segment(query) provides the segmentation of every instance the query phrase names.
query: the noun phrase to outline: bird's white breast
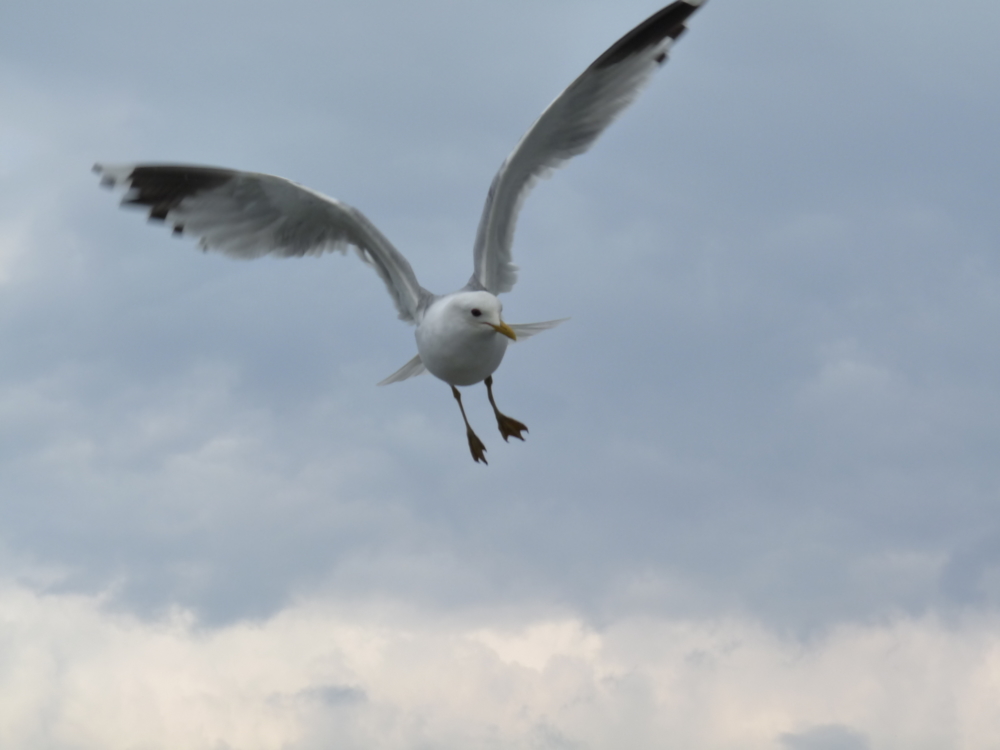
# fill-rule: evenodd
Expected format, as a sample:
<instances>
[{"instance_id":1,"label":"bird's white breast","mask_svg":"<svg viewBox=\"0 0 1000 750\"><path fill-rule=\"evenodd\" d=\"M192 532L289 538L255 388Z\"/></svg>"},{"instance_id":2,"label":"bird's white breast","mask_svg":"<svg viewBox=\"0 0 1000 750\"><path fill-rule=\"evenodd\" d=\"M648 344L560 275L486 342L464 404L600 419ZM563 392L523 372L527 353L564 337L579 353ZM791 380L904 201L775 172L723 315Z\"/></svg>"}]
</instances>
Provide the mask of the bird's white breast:
<instances>
[{"instance_id":1,"label":"bird's white breast","mask_svg":"<svg viewBox=\"0 0 1000 750\"><path fill-rule=\"evenodd\" d=\"M440 379L452 385L471 385L482 381L496 370L501 363L509 340L486 325L471 325L463 319L459 311L449 305L447 297L436 301L426 312L416 331L416 342L421 359L427 370Z\"/></svg>"}]
</instances>

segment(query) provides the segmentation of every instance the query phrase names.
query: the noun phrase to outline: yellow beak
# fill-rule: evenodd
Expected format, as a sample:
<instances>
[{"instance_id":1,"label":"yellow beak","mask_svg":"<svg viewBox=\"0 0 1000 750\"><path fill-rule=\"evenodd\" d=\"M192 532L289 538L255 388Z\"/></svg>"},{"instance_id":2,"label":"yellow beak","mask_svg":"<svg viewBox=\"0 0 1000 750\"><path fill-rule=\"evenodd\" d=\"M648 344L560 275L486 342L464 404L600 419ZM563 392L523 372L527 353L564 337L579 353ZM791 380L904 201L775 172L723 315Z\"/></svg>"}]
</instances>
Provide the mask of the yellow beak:
<instances>
[{"instance_id":1,"label":"yellow beak","mask_svg":"<svg viewBox=\"0 0 1000 750\"><path fill-rule=\"evenodd\" d=\"M517 340L516 335L512 328L502 321L499 325L489 324L497 332L515 341Z\"/></svg>"}]
</instances>

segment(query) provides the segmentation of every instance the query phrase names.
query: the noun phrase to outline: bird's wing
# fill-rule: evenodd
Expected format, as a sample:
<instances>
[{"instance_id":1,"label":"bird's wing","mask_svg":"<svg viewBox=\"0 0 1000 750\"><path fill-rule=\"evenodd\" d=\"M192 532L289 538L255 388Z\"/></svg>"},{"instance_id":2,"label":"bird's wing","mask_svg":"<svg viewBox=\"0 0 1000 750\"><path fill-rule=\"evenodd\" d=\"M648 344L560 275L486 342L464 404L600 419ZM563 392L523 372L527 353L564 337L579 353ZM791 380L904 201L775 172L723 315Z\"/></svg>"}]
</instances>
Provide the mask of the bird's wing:
<instances>
[{"instance_id":1,"label":"bird's wing","mask_svg":"<svg viewBox=\"0 0 1000 750\"><path fill-rule=\"evenodd\" d=\"M570 319L567 318L556 320L524 324L510 324L510 328L513 329L518 341L524 340L541 332L555 327L560 324Z\"/></svg>"},{"instance_id":2,"label":"bird's wing","mask_svg":"<svg viewBox=\"0 0 1000 750\"><path fill-rule=\"evenodd\" d=\"M546 109L502 164L491 185L478 229L474 252L474 272L467 288L485 290L495 294L510 291L517 279L517 267L511 262L511 248L517 215L522 202L533 184L539 177L571 158L586 151L604 130L631 102L655 69L664 62L673 43L685 30L685 21L708 0L677 0L659 11L625 35L594 62Z\"/></svg>"},{"instance_id":3,"label":"bird's wing","mask_svg":"<svg viewBox=\"0 0 1000 750\"><path fill-rule=\"evenodd\" d=\"M177 165L97 165L93 168L105 186L127 188L122 204L148 208L150 218L171 223L174 233L198 237L203 250L217 250L235 258L251 259L270 254L284 257L314 255L332 251L344 252L350 244L364 261L373 266L386 285L401 319L415 324L421 304L433 296L420 286L408 261L359 210L283 178L262 174L199 166Z\"/></svg>"},{"instance_id":4,"label":"bird's wing","mask_svg":"<svg viewBox=\"0 0 1000 750\"><path fill-rule=\"evenodd\" d=\"M379 386L387 385L405 380L419 375L425 372L426 369L419 354L418 354L397 371L377 384Z\"/></svg>"}]
</instances>

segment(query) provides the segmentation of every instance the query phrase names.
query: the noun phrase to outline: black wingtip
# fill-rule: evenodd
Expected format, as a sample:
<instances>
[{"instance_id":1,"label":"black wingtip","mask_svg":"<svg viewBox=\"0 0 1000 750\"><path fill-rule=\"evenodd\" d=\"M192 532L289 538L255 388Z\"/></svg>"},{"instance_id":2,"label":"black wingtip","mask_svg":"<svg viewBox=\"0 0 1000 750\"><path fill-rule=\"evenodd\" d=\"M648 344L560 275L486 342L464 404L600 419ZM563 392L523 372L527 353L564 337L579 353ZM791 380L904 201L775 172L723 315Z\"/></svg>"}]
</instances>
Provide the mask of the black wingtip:
<instances>
[{"instance_id":1,"label":"black wingtip","mask_svg":"<svg viewBox=\"0 0 1000 750\"><path fill-rule=\"evenodd\" d=\"M114 188L116 184L116 180L112 176L105 173L103 166L99 163L95 163L92 167L91 171L100 176L99 186L106 188Z\"/></svg>"},{"instance_id":2,"label":"black wingtip","mask_svg":"<svg viewBox=\"0 0 1000 750\"><path fill-rule=\"evenodd\" d=\"M216 188L231 180L236 173L230 170L216 168L180 165L139 165L132 170L127 180L132 190L126 194L123 205L149 208L149 221L163 222L167 220L169 212L178 207L185 198Z\"/></svg>"},{"instance_id":3,"label":"black wingtip","mask_svg":"<svg viewBox=\"0 0 1000 750\"><path fill-rule=\"evenodd\" d=\"M686 30L685 21L708 0L694 3L683 0L676 0L641 23L620 39L593 63L593 68L606 68L622 62L629 58L658 45L666 38L677 40ZM662 53L655 58L658 63L664 62L666 58Z\"/></svg>"},{"instance_id":4,"label":"black wingtip","mask_svg":"<svg viewBox=\"0 0 1000 750\"><path fill-rule=\"evenodd\" d=\"M161 223L166 221L170 207L162 204L151 207L148 218L149 221L161 222Z\"/></svg>"}]
</instances>

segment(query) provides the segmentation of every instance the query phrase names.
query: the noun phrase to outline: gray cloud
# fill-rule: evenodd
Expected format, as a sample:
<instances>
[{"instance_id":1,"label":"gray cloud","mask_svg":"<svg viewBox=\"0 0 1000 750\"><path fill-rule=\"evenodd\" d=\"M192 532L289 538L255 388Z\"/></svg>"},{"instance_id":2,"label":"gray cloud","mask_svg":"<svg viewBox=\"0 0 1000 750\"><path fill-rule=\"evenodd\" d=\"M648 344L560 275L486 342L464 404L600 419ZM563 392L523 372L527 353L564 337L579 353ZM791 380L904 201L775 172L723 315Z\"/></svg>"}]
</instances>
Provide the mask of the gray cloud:
<instances>
[{"instance_id":1,"label":"gray cloud","mask_svg":"<svg viewBox=\"0 0 1000 750\"><path fill-rule=\"evenodd\" d=\"M751 6L713 2L701 12L660 77L591 152L539 186L525 207L515 249L523 280L504 303L512 321L572 316L570 324L513 349L496 379L501 405L532 428L527 445L506 445L491 435L488 471L471 465L448 389L428 378L381 390L371 386L412 356L413 345L372 273L350 258L240 264L208 256L115 208L86 170L97 158L198 161L281 173L360 206L407 252L426 286L442 291L464 284L475 223L492 171L543 106L618 33L655 8L647 5L388 3L212 6L93 3L82 6L11 5L0 41L3 90L0 232L0 489L4 546L21 567L60 570L57 589L92 592L114 586L120 607L154 614L182 602L215 623L272 613L304 592L404 598L446 609L510 602L558 602L600 621L630 610L702 615L749 611L771 622L822 627L883 612L995 607L996 508L1000 293L994 182L997 52L985 33L998 11L971 0L957 3L946 29L929 3L854 3L820 8L776 0ZM475 388L466 400L482 433L492 427L484 395Z\"/></svg>"},{"instance_id":2,"label":"gray cloud","mask_svg":"<svg viewBox=\"0 0 1000 750\"><path fill-rule=\"evenodd\" d=\"M800 733L789 733L781 735L781 745L789 750L867 750L871 747L864 736L848 727L832 725L813 728Z\"/></svg>"}]
</instances>

